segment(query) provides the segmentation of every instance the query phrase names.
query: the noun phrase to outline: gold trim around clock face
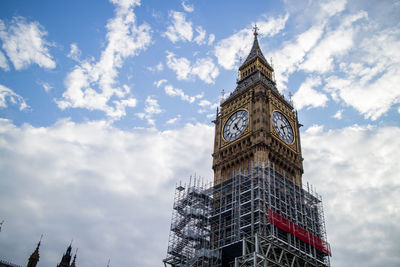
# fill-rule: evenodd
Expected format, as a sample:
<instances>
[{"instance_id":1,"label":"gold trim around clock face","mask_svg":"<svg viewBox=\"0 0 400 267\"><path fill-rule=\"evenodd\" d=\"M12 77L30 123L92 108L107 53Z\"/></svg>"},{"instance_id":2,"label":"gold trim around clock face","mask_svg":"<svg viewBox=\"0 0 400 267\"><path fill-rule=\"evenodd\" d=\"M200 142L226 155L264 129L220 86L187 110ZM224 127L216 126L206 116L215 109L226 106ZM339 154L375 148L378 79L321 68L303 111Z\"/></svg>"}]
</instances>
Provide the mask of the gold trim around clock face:
<instances>
[{"instance_id":1,"label":"gold trim around clock face","mask_svg":"<svg viewBox=\"0 0 400 267\"><path fill-rule=\"evenodd\" d=\"M293 146L296 140L296 133L294 129L294 127L290 121L291 120L287 118L282 111L276 109L272 111L271 118L271 125L274 130L275 135L280 139L287 145L289 146ZM292 141L289 143L285 140L277 130L275 127L274 118L274 114L280 114L288 124L289 125L283 126L281 126L282 129L289 126L291 130L292 136Z\"/></svg>"},{"instance_id":2,"label":"gold trim around clock face","mask_svg":"<svg viewBox=\"0 0 400 267\"><path fill-rule=\"evenodd\" d=\"M225 143L229 143L233 142L237 140L245 134L248 130L250 122L250 115L247 109L241 108L230 113L224 120L222 129L221 136L223 140ZM238 132L240 133L232 139L231 140L227 140L225 137L225 128L230 120L237 114L241 112L241 111L245 111L247 115L246 117L247 121L243 129L242 130L242 126L238 126L236 123L233 128L234 129L236 125L237 131ZM235 118L234 118L232 124L237 118L241 118L239 117Z\"/></svg>"}]
</instances>

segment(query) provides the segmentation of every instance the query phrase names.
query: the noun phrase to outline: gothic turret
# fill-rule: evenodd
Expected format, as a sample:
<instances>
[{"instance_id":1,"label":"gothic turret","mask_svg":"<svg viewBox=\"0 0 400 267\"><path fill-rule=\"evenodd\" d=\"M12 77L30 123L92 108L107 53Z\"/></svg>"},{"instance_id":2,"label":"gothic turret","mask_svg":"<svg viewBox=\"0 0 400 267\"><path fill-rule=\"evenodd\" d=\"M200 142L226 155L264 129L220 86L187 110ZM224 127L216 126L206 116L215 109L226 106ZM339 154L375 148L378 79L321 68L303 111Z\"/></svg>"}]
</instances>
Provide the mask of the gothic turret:
<instances>
[{"instance_id":1,"label":"gothic turret","mask_svg":"<svg viewBox=\"0 0 400 267\"><path fill-rule=\"evenodd\" d=\"M39 249L41 242L41 238L40 241L39 241L35 250L31 255L29 258L28 262L27 267L36 267L36 266L39 261L40 256L39 255Z\"/></svg>"},{"instance_id":2,"label":"gothic turret","mask_svg":"<svg viewBox=\"0 0 400 267\"><path fill-rule=\"evenodd\" d=\"M68 247L66 252L63 256L61 262L56 266L59 267L70 267L71 257L72 257L71 252L72 248L70 243L69 247Z\"/></svg>"},{"instance_id":3,"label":"gothic turret","mask_svg":"<svg viewBox=\"0 0 400 267\"><path fill-rule=\"evenodd\" d=\"M240 78L239 82L242 81L256 72L260 72L270 80L273 81L273 73L274 71L272 67L265 58L261 50L258 41L258 37L257 39L258 33L257 31L258 29L256 25L254 28L254 38L253 45L249 54L247 58L239 68L240 74Z\"/></svg>"}]
</instances>

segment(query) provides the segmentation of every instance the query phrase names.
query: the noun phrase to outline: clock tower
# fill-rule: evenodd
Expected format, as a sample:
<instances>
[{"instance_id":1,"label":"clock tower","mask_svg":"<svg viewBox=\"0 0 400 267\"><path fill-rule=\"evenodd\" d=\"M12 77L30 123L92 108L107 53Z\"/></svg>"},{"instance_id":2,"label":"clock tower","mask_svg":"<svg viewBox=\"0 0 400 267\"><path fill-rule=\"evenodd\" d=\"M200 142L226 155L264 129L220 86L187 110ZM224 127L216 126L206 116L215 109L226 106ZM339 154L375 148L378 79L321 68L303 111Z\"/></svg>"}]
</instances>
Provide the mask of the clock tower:
<instances>
[{"instance_id":1,"label":"clock tower","mask_svg":"<svg viewBox=\"0 0 400 267\"><path fill-rule=\"evenodd\" d=\"M303 170L298 118L292 104L278 91L275 83L273 66L266 60L260 48L257 37L257 27L254 27L254 41L249 55L239 68L240 75L235 90L226 98L222 99L215 120L215 131L213 159L214 182L209 185L191 178L188 184L179 183L176 187L167 256L163 261L166 266L181 267L185 266L206 267L294 266L301 267L330 267L330 247L327 241L321 197L307 183L304 187L302 181Z\"/></svg>"},{"instance_id":2,"label":"clock tower","mask_svg":"<svg viewBox=\"0 0 400 267\"><path fill-rule=\"evenodd\" d=\"M213 160L214 183L218 184L230 178L233 172L249 170L251 163L256 164L263 162L271 162L279 172L284 173L291 177L297 185L301 186L301 178L303 171L299 131L300 124L293 106L277 89L274 77L274 70L272 66L265 58L259 46L257 35L257 27L254 27L254 41L250 53L239 69L240 73L236 88L226 99L222 99L220 109L215 120L215 134Z\"/></svg>"}]
</instances>

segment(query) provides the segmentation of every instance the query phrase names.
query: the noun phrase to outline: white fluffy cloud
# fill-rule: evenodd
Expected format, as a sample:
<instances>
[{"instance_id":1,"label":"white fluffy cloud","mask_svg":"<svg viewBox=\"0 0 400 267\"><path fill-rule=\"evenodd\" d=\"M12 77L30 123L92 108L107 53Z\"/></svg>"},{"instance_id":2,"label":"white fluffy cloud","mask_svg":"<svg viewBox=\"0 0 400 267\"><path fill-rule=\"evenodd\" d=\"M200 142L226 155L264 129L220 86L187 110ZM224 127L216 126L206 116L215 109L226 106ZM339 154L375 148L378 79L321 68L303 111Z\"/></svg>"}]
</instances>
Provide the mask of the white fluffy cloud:
<instances>
[{"instance_id":1,"label":"white fluffy cloud","mask_svg":"<svg viewBox=\"0 0 400 267\"><path fill-rule=\"evenodd\" d=\"M318 107L324 107L329 98L324 94L313 89L321 84L321 77L310 77L303 83L302 83L300 87L294 95L293 100L295 107L299 110L305 107L313 108Z\"/></svg>"},{"instance_id":2,"label":"white fluffy cloud","mask_svg":"<svg viewBox=\"0 0 400 267\"><path fill-rule=\"evenodd\" d=\"M163 111L160 107L158 103L157 99L151 96L148 96L145 101L145 103L144 112L135 114L141 119L146 119L148 123L152 126L155 126L155 121L153 118L154 115L162 113Z\"/></svg>"},{"instance_id":3,"label":"white fluffy cloud","mask_svg":"<svg viewBox=\"0 0 400 267\"><path fill-rule=\"evenodd\" d=\"M274 66L275 73L278 86L279 89L286 89L286 84L291 74L298 69L298 65L303 61L306 54L314 47L317 42L321 37L323 33L323 25L315 25L310 28L306 31L302 33L297 36L291 41L285 44L281 50L273 52L268 55L273 58L274 62L277 62Z\"/></svg>"},{"instance_id":4,"label":"white fluffy cloud","mask_svg":"<svg viewBox=\"0 0 400 267\"><path fill-rule=\"evenodd\" d=\"M367 13L363 11L359 12L359 13L345 18L343 23L337 29L327 33L326 35L314 49L312 50L303 64L299 68L309 72L316 72L325 73L333 70L333 61L335 56L339 56L345 54L350 49L354 46L354 38L356 33L356 29L353 25L353 23L363 18L367 18Z\"/></svg>"},{"instance_id":5,"label":"white fluffy cloud","mask_svg":"<svg viewBox=\"0 0 400 267\"><path fill-rule=\"evenodd\" d=\"M186 21L186 17L184 13L183 12L173 11L169 11L169 16L172 20L172 24L168 26L167 30L164 34L170 41L174 43L181 40L182 41L191 41L193 36L193 33L192 22L188 21Z\"/></svg>"},{"instance_id":6,"label":"white fluffy cloud","mask_svg":"<svg viewBox=\"0 0 400 267\"><path fill-rule=\"evenodd\" d=\"M43 27L37 22L28 22L24 17L14 17L9 24L6 23L2 20L0 20L0 40L3 42L2 47L13 64L16 70L20 70L26 68L32 64L36 64L44 68L52 69L56 67L56 63L51 56L48 48L51 44L43 38L48 34ZM0 66L4 69L4 59L2 59L0 54Z\"/></svg>"},{"instance_id":7,"label":"white fluffy cloud","mask_svg":"<svg viewBox=\"0 0 400 267\"><path fill-rule=\"evenodd\" d=\"M400 102L400 57L397 51L400 46L400 30L394 28L390 28L383 31L378 32L372 36L367 36L361 40L362 44L357 52L358 62L354 62L354 58L344 61L341 66L344 74L342 77L332 75L326 79L327 83L324 89L331 93L332 97L338 101L342 100L348 105L353 107L367 118L375 120L388 111L390 107Z\"/></svg>"},{"instance_id":8,"label":"white fluffy cloud","mask_svg":"<svg viewBox=\"0 0 400 267\"><path fill-rule=\"evenodd\" d=\"M167 80L165 79L160 79L162 80L155 81L153 84L158 88L161 86L163 86L161 85L167 82Z\"/></svg>"},{"instance_id":9,"label":"white fluffy cloud","mask_svg":"<svg viewBox=\"0 0 400 267\"><path fill-rule=\"evenodd\" d=\"M23 97L19 95L12 90L0 84L0 108L7 108L9 103L11 102L12 104L17 105L19 106L19 110L23 110L29 107L26 103Z\"/></svg>"},{"instance_id":10,"label":"white fluffy cloud","mask_svg":"<svg viewBox=\"0 0 400 267\"><path fill-rule=\"evenodd\" d=\"M201 26L197 26L196 29L196 31L198 34L194 39L195 42L200 45L205 43L206 36L206 32Z\"/></svg>"},{"instance_id":11,"label":"white fluffy cloud","mask_svg":"<svg viewBox=\"0 0 400 267\"><path fill-rule=\"evenodd\" d=\"M250 51L252 45L253 35L250 27L241 30L234 34L218 42L215 47L215 55L218 59L219 64L226 69L233 69L238 61L240 57L246 57ZM262 36L272 36L278 33L284 28L289 16L287 13L285 16L281 16L277 18L271 18L266 21L257 21L256 23L259 28L259 34Z\"/></svg>"},{"instance_id":12,"label":"white fluffy cloud","mask_svg":"<svg viewBox=\"0 0 400 267\"><path fill-rule=\"evenodd\" d=\"M148 70L152 72L161 72L164 68L164 66L162 62L159 62L157 65L153 66L151 66L147 67Z\"/></svg>"},{"instance_id":13,"label":"white fluffy cloud","mask_svg":"<svg viewBox=\"0 0 400 267\"><path fill-rule=\"evenodd\" d=\"M183 0L181 4L182 4L182 6L186 12L190 12L189 13L194 11L194 7L192 3L192 5L188 4L187 4L185 0Z\"/></svg>"},{"instance_id":14,"label":"white fluffy cloud","mask_svg":"<svg viewBox=\"0 0 400 267\"><path fill-rule=\"evenodd\" d=\"M333 118L335 118L339 120L341 120L343 115L343 109L341 109L337 111L333 116Z\"/></svg>"},{"instance_id":15,"label":"white fluffy cloud","mask_svg":"<svg viewBox=\"0 0 400 267\"><path fill-rule=\"evenodd\" d=\"M0 51L0 68L1 68L5 71L9 71L10 69L6 58L4 54L2 54L4 53Z\"/></svg>"},{"instance_id":16,"label":"white fluffy cloud","mask_svg":"<svg viewBox=\"0 0 400 267\"><path fill-rule=\"evenodd\" d=\"M85 108L91 110L99 110L104 111L111 119L118 119L126 115L126 107L134 107L136 104L136 100L130 93L130 89L126 84L120 87L116 87L116 79L118 75L118 69L122 67L123 62L125 58L136 55L142 50L146 49L151 40L150 33L150 27L146 24L136 26L136 19L133 9L140 1L119 1L113 0L112 2L116 4L115 17L109 20L106 26L107 30L107 44L98 62L93 62L90 60L85 60L80 64L75 66L73 71L68 74L65 80L65 85L67 89L63 94L63 98L57 101L58 106L62 109L71 108ZM109 103L111 98L117 99Z\"/></svg>"},{"instance_id":17,"label":"white fluffy cloud","mask_svg":"<svg viewBox=\"0 0 400 267\"><path fill-rule=\"evenodd\" d=\"M343 11L345 9L347 2L347 0L339 0L333 1L327 0L329 1L321 1L320 5L322 13L321 16L327 16L325 15L332 16ZM323 19L323 18L324 17L320 18Z\"/></svg>"},{"instance_id":18,"label":"white fluffy cloud","mask_svg":"<svg viewBox=\"0 0 400 267\"><path fill-rule=\"evenodd\" d=\"M178 96L182 99L180 100L186 101L190 103L192 103L197 99L199 99L203 97L203 94L199 94L194 96L190 96L184 93L184 91L178 88L175 88L171 85L166 85L164 88L166 94L170 96Z\"/></svg>"},{"instance_id":19,"label":"white fluffy cloud","mask_svg":"<svg viewBox=\"0 0 400 267\"><path fill-rule=\"evenodd\" d=\"M181 58L177 58L174 53L170 52L167 52L167 58L166 56L167 62L167 66L174 71L175 71L178 80L184 80L188 79L191 69L191 65L190 61L186 58L182 57Z\"/></svg>"},{"instance_id":20,"label":"white fluffy cloud","mask_svg":"<svg viewBox=\"0 0 400 267\"><path fill-rule=\"evenodd\" d=\"M70 46L70 51L68 55L68 57L74 60L79 62L80 60L81 52L77 44L76 43L72 43Z\"/></svg>"},{"instance_id":21,"label":"white fluffy cloud","mask_svg":"<svg viewBox=\"0 0 400 267\"><path fill-rule=\"evenodd\" d=\"M400 262L399 249L400 228L396 225L400 219L400 209L398 204L400 200L400 181L398 177L400 167L398 163L400 142L400 127L383 127L359 126L355 125L342 129L324 131L322 127L315 126L307 130L302 136L302 142L304 161L305 179L310 181L317 189L324 199L325 215L327 226L328 239L331 244L333 256L331 260L332 266L395 266ZM380 243L376 240L385 240Z\"/></svg>"},{"instance_id":22,"label":"white fluffy cloud","mask_svg":"<svg viewBox=\"0 0 400 267\"><path fill-rule=\"evenodd\" d=\"M181 119L181 115L179 115L166 121L166 124L174 124L180 120Z\"/></svg>"},{"instance_id":23,"label":"white fluffy cloud","mask_svg":"<svg viewBox=\"0 0 400 267\"><path fill-rule=\"evenodd\" d=\"M112 266L159 266L166 253L174 186L177 181L186 179L192 174L196 173L211 180L212 127L201 124L188 124L178 129L163 131L151 129L120 130L103 121L89 122L78 124L68 120L61 120L51 126L37 128L28 124L19 127L4 119L0 119L0 210L1 218L5 220L1 234L13 236L11 243L0 243L0 252L22 266L34 249L41 234L44 234L40 254L40 266L52 266L58 261L73 237L73 248L79 247L77 262L81 266L105 266L110 257Z\"/></svg>"},{"instance_id":24,"label":"white fluffy cloud","mask_svg":"<svg viewBox=\"0 0 400 267\"><path fill-rule=\"evenodd\" d=\"M198 58L192 66L191 62L187 58L183 57L177 58L173 52L167 52L167 66L171 69L175 71L178 80L187 80L195 76L196 76L201 80L207 83L214 83L215 79L219 74L219 71L217 67L214 63L212 59L208 57L206 58Z\"/></svg>"},{"instance_id":25,"label":"white fluffy cloud","mask_svg":"<svg viewBox=\"0 0 400 267\"><path fill-rule=\"evenodd\" d=\"M51 91L53 88L49 83L45 82L40 82L40 84L47 93Z\"/></svg>"}]
</instances>

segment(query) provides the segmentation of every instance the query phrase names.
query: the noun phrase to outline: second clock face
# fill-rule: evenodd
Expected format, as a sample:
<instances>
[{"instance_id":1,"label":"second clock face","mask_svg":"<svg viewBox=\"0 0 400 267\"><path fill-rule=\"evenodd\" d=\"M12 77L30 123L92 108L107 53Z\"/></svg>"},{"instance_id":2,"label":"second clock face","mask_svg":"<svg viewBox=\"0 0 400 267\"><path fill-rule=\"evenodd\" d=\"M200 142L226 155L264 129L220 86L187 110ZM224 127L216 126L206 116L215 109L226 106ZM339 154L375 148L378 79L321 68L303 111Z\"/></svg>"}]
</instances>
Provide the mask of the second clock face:
<instances>
[{"instance_id":1,"label":"second clock face","mask_svg":"<svg viewBox=\"0 0 400 267\"><path fill-rule=\"evenodd\" d=\"M289 144L293 143L294 137L293 130L290 124L286 118L282 113L275 111L273 114L272 121L273 119L273 125L276 132L279 136L285 143Z\"/></svg>"},{"instance_id":2,"label":"second clock face","mask_svg":"<svg viewBox=\"0 0 400 267\"><path fill-rule=\"evenodd\" d=\"M246 127L248 123L248 112L245 110L240 110L236 112L235 112L227 121L224 126L223 131L223 136L225 140L230 141L234 140L240 136L246 128Z\"/></svg>"}]
</instances>

